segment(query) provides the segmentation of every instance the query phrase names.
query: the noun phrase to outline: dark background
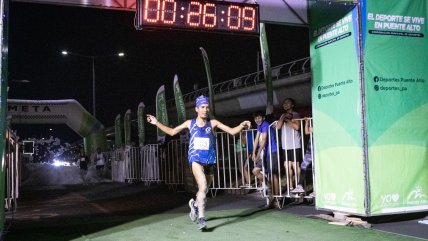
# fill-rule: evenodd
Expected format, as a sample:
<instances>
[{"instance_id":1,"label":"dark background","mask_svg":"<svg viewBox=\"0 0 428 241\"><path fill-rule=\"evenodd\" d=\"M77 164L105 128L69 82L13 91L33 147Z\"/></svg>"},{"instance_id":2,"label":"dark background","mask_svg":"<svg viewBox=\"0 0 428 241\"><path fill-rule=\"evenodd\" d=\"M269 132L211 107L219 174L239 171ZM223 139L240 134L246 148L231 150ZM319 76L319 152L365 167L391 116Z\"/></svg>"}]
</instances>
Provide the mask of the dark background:
<instances>
[{"instance_id":1,"label":"dark background","mask_svg":"<svg viewBox=\"0 0 428 241\"><path fill-rule=\"evenodd\" d=\"M141 100L147 106L153 105L157 89L164 84L166 89L167 100L173 96L172 86L174 74L178 74L182 93L192 92L194 83L200 88L207 87L206 73L199 47L204 47L210 59L213 82L218 83L257 71L258 54L260 50L259 37L184 31L140 31L133 28L134 12L77 7L10 2L9 54L9 80L27 79L30 83L18 83L10 81L9 99L77 99L88 111L92 112L92 67L90 59L73 56L62 56L60 52L65 49L69 51L87 55L108 55L123 51L127 55L123 58L113 57L96 59L96 117L107 127L113 125L115 116L119 113L123 115L128 108L135 112ZM272 66L309 56L308 30L304 27L267 24L267 33L271 62ZM47 127L34 126L14 125L22 137L39 137L45 135ZM72 140L80 138L69 129L59 132L59 128L53 128L56 133Z\"/></svg>"}]
</instances>

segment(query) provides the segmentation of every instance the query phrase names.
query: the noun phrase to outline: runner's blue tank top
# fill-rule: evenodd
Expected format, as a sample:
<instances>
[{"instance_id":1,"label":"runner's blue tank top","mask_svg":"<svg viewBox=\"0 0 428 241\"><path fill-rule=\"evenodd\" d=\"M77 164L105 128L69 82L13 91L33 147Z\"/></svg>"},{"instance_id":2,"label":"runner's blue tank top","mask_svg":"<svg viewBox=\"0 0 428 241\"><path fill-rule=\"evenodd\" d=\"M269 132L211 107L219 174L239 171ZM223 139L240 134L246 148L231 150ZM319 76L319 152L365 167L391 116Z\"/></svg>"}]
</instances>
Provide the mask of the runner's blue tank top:
<instances>
[{"instance_id":1,"label":"runner's blue tank top","mask_svg":"<svg viewBox=\"0 0 428 241\"><path fill-rule=\"evenodd\" d=\"M192 119L190 127L190 134L189 132L190 137L188 155L188 159L189 163L197 162L203 165L212 164L216 164L215 137L212 128L211 123L208 118L204 127L199 127L196 123L196 119Z\"/></svg>"}]
</instances>

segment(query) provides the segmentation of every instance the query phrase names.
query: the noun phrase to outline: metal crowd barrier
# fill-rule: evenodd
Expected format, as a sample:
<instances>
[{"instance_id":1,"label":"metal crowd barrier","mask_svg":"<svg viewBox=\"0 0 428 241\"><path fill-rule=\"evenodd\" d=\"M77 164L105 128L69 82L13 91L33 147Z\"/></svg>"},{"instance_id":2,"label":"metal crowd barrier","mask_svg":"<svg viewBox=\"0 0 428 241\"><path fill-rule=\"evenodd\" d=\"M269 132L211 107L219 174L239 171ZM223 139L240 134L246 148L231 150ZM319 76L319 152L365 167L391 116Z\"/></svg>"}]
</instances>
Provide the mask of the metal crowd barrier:
<instances>
[{"instance_id":1,"label":"metal crowd barrier","mask_svg":"<svg viewBox=\"0 0 428 241\"><path fill-rule=\"evenodd\" d=\"M176 188L185 184L185 168L188 167L187 162L188 142L179 140L173 140L168 142L165 148L162 150L165 155L162 159L162 178L168 186Z\"/></svg>"},{"instance_id":2,"label":"metal crowd barrier","mask_svg":"<svg viewBox=\"0 0 428 241\"><path fill-rule=\"evenodd\" d=\"M161 169L160 171L159 155L160 151L159 149L159 145L155 144L150 144L142 147L134 148L138 150L140 166L141 168L139 174L141 174L140 180L148 184L155 182L159 182L162 181L160 175Z\"/></svg>"},{"instance_id":3,"label":"metal crowd barrier","mask_svg":"<svg viewBox=\"0 0 428 241\"><path fill-rule=\"evenodd\" d=\"M5 162L5 177L6 181L5 186L6 190L5 191L5 211L10 212L15 212L17 207L17 200L19 196L19 184L20 173L19 150L16 136L8 128L6 131L6 137L4 158Z\"/></svg>"},{"instance_id":4,"label":"metal crowd barrier","mask_svg":"<svg viewBox=\"0 0 428 241\"><path fill-rule=\"evenodd\" d=\"M304 159L306 149L309 144L313 151L312 134L304 135L304 119L296 119L300 121L300 128L299 132L301 136L300 144L301 146L301 151L296 151L297 140L294 140L294 129L293 134L292 147L288 146L283 149L281 139L281 130L276 130L276 126L277 122L271 123L270 128L275 129L274 134L278 149L278 154L276 159L272 159L272 150L268 149L267 157L270 164L277 161L278 173L266 172L264 165L262 170L265 183L272 182L274 176L280 177L278 183L279 189L279 193L273 193L272 187L269 189L264 185L253 175L249 165L245 164L252 161L251 157L252 151L248 147L253 145L248 145L249 141L253 142L256 135L256 130L246 130L235 136L222 132L217 132L216 144L217 166L210 189L214 197L218 190L259 190L264 198L274 198L281 208L284 204L284 198L301 198L303 195L292 194L289 187L295 188L298 183L299 175L294 175L290 183L291 172L284 165L284 158L288 160L289 157L285 149L292 149L294 171L297 167L296 157L299 155ZM123 181L128 182L141 181L149 184L155 182L163 182L174 189L182 186L186 183L194 182L193 177L189 171L186 176L187 160L188 145L187 141L173 140L162 146L155 144L129 148L125 150L117 151L111 153L112 173L112 179L116 181ZM244 143L245 137L249 137L252 139ZM312 183L314 181L314 173L312 167ZM309 153L312 157L312 166L314 166L313 159L313 153ZM271 133L270 131L267 138L271 139ZM244 169L248 174L244 177ZM307 196L305 191L304 196L307 198L312 198ZM312 190L316 186L313 183ZM245 144L245 149L241 148Z\"/></svg>"},{"instance_id":5,"label":"metal crowd barrier","mask_svg":"<svg viewBox=\"0 0 428 241\"><path fill-rule=\"evenodd\" d=\"M304 133L304 119L296 119L300 121L300 128L299 132L301 136L300 145L301 143L301 150L296 152L297 140L294 140L294 135L295 129L293 133L292 147L288 146L283 149L281 143L281 130L274 131L276 141L278 149L278 154L276 159L272 159L272 150L268 148L268 162L272 163L277 161L278 172L273 174L272 169L268 174L263 165L262 169L265 183L273 180L274 175L279 176L279 193L274 194L272 188L268 189L267 186L262 185L252 173L250 169L249 165L245 166L247 160L251 162L251 158L252 151L248 148L244 151L239 151L235 143L244 136L248 136L247 132L251 132L253 139L256 135L256 130L250 130L244 131L235 137L223 132L217 132L217 141L216 145L217 155L217 173L215 173L213 182L210 188L215 197L217 190L226 189L230 190L243 189L255 189L259 190L264 198L268 199L269 196L277 201L280 207L283 206L285 198L299 198L303 196L290 193L290 187L296 188L298 181L299 175L294 175L290 184L290 174L288 168L285 168L283 157L288 160L289 158L285 149L292 149L293 161L294 170L296 170L298 163L295 158L300 155L303 161L307 145L313 145L312 141L312 133L307 137ZM276 130L276 121L269 126ZM244 169L246 169L248 176L244 178ZM309 198L313 198L308 196L305 191L304 197ZM312 180L314 180L314 173L312 170ZM269 132L268 137L270 141L271 132ZM252 180L249 184L247 180ZM313 162L313 153L311 153Z\"/></svg>"},{"instance_id":6,"label":"metal crowd barrier","mask_svg":"<svg viewBox=\"0 0 428 241\"><path fill-rule=\"evenodd\" d=\"M151 144L140 147L128 147L124 150L122 149L109 152L108 156L111 161L112 171L112 180L119 182L144 182L147 184L166 180L161 178L161 158L159 155L161 152L158 144Z\"/></svg>"},{"instance_id":7,"label":"metal crowd barrier","mask_svg":"<svg viewBox=\"0 0 428 241\"><path fill-rule=\"evenodd\" d=\"M111 172L113 182L114 181L120 182L124 182L125 180L124 154L124 150L117 150L105 153L107 157L108 163L110 163L111 167Z\"/></svg>"}]
</instances>

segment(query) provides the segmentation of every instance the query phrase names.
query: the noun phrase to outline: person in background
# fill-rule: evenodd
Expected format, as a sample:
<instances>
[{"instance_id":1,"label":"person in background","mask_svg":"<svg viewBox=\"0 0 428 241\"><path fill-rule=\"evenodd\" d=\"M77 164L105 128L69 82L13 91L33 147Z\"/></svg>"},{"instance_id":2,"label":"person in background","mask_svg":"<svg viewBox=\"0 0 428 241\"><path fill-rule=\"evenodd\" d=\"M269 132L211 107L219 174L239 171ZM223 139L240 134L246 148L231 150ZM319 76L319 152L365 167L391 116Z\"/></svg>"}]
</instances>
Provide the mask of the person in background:
<instances>
[{"instance_id":1,"label":"person in background","mask_svg":"<svg viewBox=\"0 0 428 241\"><path fill-rule=\"evenodd\" d=\"M252 159L255 163L255 166L252 172L258 179L262 184L263 189L267 189L266 185L264 182L264 175L271 174L272 176L268 177L269 182L269 186L272 187L273 195L278 195L279 193L278 163L277 146L275 138L275 131L273 128L269 127L269 123L265 120L265 116L263 112L256 112L254 115L254 120L257 125L257 131L254 142L253 146ZM262 172L264 166L264 174Z\"/></svg>"},{"instance_id":2,"label":"person in background","mask_svg":"<svg viewBox=\"0 0 428 241\"><path fill-rule=\"evenodd\" d=\"M250 172L254 167L254 162L250 159L253 149L253 134L251 130L247 130L249 131L242 132L240 136L237 138L236 142L235 149L237 153L237 157L239 162L239 167L243 176L243 183L242 187L247 188L251 187L251 179ZM243 163L241 162L245 160Z\"/></svg>"},{"instance_id":3,"label":"person in background","mask_svg":"<svg viewBox=\"0 0 428 241\"><path fill-rule=\"evenodd\" d=\"M197 114L196 118L186 121L174 128L171 128L161 123L152 115L147 115L147 120L150 124L154 125L168 135L173 136L188 128L190 138L189 143L188 158L193 174L198 186L198 191L196 195L196 201L192 198L189 202L190 211L189 216L192 221L197 221L199 229L203 231L207 229L207 226L205 216L206 194L213 178L215 165L216 165L216 152L215 148L216 142L214 132L216 128L218 128L232 135L234 135L240 132L245 128L250 128L252 122L248 121L244 121L234 128L228 126L215 119L209 119L209 102L207 97L203 96L199 96L196 100L195 106L195 110Z\"/></svg>"},{"instance_id":4,"label":"person in background","mask_svg":"<svg viewBox=\"0 0 428 241\"><path fill-rule=\"evenodd\" d=\"M79 158L79 163L80 169L87 171L88 167L89 159L84 150L85 149L80 149Z\"/></svg>"},{"instance_id":5,"label":"person in background","mask_svg":"<svg viewBox=\"0 0 428 241\"><path fill-rule=\"evenodd\" d=\"M313 143L313 128L311 124L311 119L307 117L304 118L305 122L305 133L306 135L310 135L310 141L309 141L306 146L305 153L301 166L301 173L299 177L299 181L297 186L291 192L291 193L296 194L304 193L305 191L304 186L308 169L308 168L312 166L313 159L312 161L313 153L312 154L313 148L312 150ZM309 195L311 198L315 197L315 192L311 192Z\"/></svg>"},{"instance_id":6,"label":"person in background","mask_svg":"<svg viewBox=\"0 0 428 241\"><path fill-rule=\"evenodd\" d=\"M98 146L96 154L94 156L94 162L96 166L96 169L99 174L102 174L103 171L105 166L105 157L103 153L101 152L101 148L99 147Z\"/></svg>"},{"instance_id":7,"label":"person in background","mask_svg":"<svg viewBox=\"0 0 428 241\"><path fill-rule=\"evenodd\" d=\"M86 173L88 169L89 158L86 154L83 148L81 150L80 148L79 159L79 166L81 171L80 171L82 178L83 182L86 183Z\"/></svg>"},{"instance_id":8,"label":"person in background","mask_svg":"<svg viewBox=\"0 0 428 241\"><path fill-rule=\"evenodd\" d=\"M287 182L289 190L292 190L294 186L294 179L298 180L298 176L300 175L300 163L302 162L301 147L300 123L297 119L301 116L294 110L295 106L295 101L291 98L285 98L283 102L283 107L285 111L281 116L276 125L277 130L281 129L281 136L282 146L283 152L281 152L281 160L284 160L284 167L288 170L289 178Z\"/></svg>"}]
</instances>

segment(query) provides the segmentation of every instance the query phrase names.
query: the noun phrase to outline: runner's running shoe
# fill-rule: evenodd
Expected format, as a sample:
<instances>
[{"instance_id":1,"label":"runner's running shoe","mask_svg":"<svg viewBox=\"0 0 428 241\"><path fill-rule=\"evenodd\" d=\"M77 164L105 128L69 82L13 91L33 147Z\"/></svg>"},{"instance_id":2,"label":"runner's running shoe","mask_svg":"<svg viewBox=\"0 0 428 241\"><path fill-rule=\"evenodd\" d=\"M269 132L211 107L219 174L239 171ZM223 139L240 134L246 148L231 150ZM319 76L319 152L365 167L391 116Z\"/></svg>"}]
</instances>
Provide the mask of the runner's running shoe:
<instances>
[{"instance_id":1,"label":"runner's running shoe","mask_svg":"<svg viewBox=\"0 0 428 241\"><path fill-rule=\"evenodd\" d=\"M191 218L191 221L195 222L197 220L198 214L198 207L197 209L196 203L192 197L189 202L189 206L191 210L189 214L190 220Z\"/></svg>"},{"instance_id":2,"label":"runner's running shoe","mask_svg":"<svg viewBox=\"0 0 428 241\"><path fill-rule=\"evenodd\" d=\"M204 217L200 217L202 218L198 218L198 226L199 230L203 231L206 230L207 226L206 222Z\"/></svg>"}]
</instances>

